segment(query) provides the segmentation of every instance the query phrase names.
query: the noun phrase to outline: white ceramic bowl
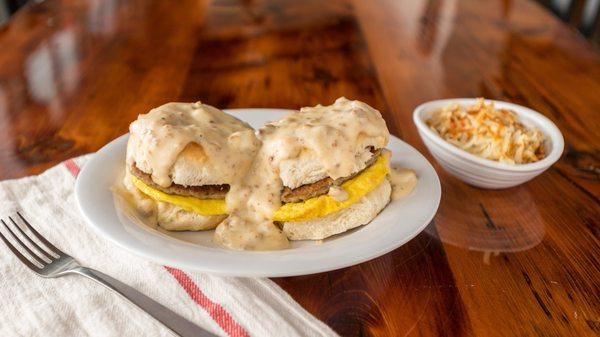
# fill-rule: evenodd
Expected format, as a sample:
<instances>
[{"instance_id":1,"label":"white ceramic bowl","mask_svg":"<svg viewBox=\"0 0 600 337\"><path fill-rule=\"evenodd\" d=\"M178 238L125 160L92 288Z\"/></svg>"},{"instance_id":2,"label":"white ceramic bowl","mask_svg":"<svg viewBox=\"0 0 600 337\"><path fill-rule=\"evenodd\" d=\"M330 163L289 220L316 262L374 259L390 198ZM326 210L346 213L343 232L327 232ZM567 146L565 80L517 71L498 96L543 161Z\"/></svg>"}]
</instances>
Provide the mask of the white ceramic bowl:
<instances>
[{"instance_id":1,"label":"white ceramic bowl","mask_svg":"<svg viewBox=\"0 0 600 337\"><path fill-rule=\"evenodd\" d=\"M547 155L544 159L533 163L513 165L487 159L477 156L461 149L447 142L427 126L425 121L431 117L432 113L444 107L455 103L461 105L474 105L478 99L470 98L457 98L432 101L420 105L414 110L413 119L417 127L420 136L428 149L441 166L448 172L465 182L472 185L484 188L495 189L507 188L521 184L539 175L559 159L562 154L564 146L564 140L560 131L553 122L541 114L523 106L505 102L490 100L485 102L494 102L496 108L510 109L515 112L523 124L529 127L536 127L544 133L547 137L546 145Z\"/></svg>"}]
</instances>

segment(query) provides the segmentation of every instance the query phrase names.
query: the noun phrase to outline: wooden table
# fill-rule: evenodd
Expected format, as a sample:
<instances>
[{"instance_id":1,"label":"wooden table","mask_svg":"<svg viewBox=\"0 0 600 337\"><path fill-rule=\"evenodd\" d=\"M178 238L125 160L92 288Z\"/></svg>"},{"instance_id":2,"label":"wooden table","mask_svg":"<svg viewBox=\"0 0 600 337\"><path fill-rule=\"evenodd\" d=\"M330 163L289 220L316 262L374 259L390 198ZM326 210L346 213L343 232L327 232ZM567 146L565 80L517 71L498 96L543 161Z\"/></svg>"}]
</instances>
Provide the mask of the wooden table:
<instances>
[{"instance_id":1,"label":"wooden table","mask_svg":"<svg viewBox=\"0 0 600 337\"><path fill-rule=\"evenodd\" d=\"M449 1L324 1L226 0L209 3L198 1L48 1L23 8L0 34L0 178L13 178L37 173L67 158L97 150L107 142L127 131L128 124L140 113L168 101L202 101L221 108L252 107L296 108L317 103L329 103L339 96L363 100L382 111L390 130L431 158L422 143L410 118L414 107L423 101L451 97L484 97L515 102L540 111L556 123L566 138L566 150L560 162L526 185L500 191L482 190L463 184L435 165L442 182L443 194L439 212L425 232L392 253L354 267L321 274L275 280L309 311L344 336L597 336L600 332L600 151L600 52L532 1Z\"/></svg>"}]
</instances>

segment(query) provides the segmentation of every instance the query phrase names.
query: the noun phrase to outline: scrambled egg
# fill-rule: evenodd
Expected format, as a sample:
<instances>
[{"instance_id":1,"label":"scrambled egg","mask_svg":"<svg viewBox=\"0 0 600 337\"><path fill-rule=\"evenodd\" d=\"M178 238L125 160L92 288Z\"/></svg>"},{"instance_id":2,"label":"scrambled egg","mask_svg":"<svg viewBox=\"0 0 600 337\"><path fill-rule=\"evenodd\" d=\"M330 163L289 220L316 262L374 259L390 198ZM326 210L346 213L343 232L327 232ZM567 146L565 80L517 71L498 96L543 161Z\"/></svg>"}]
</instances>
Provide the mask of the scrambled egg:
<instances>
[{"instance_id":1,"label":"scrambled egg","mask_svg":"<svg viewBox=\"0 0 600 337\"><path fill-rule=\"evenodd\" d=\"M341 210L357 202L365 195L374 189L382 183L389 171L388 155L383 154L377 159L374 164L369 167L353 178L343 183L341 186L348 194L348 198L343 201L338 201L328 195L323 195L309 199L303 202L289 203L285 204L275 212L273 220L285 222L296 221L304 221L322 217ZM204 215L219 215L226 214L226 204L224 199L200 199L195 197L171 195L158 190L147 185L132 175L133 184L141 191L152 199L177 205L187 211L195 212Z\"/></svg>"},{"instance_id":2,"label":"scrambled egg","mask_svg":"<svg viewBox=\"0 0 600 337\"><path fill-rule=\"evenodd\" d=\"M384 154L377 159L374 164L369 167L353 178L343 183L341 186L348 194L348 198L343 201L338 201L328 195L323 195L306 200L302 202L290 203L285 204L275 212L273 220L285 222L292 221L304 221L322 217L341 210L359 201L365 195L381 184L389 171L388 156Z\"/></svg>"},{"instance_id":3,"label":"scrambled egg","mask_svg":"<svg viewBox=\"0 0 600 337\"><path fill-rule=\"evenodd\" d=\"M220 215L227 214L226 209L226 204L224 199L200 199L195 197L174 195L165 193L159 190L147 185L136 177L131 175L132 182L139 190L154 200L168 203L176 205L187 211L194 212L203 215Z\"/></svg>"}]
</instances>

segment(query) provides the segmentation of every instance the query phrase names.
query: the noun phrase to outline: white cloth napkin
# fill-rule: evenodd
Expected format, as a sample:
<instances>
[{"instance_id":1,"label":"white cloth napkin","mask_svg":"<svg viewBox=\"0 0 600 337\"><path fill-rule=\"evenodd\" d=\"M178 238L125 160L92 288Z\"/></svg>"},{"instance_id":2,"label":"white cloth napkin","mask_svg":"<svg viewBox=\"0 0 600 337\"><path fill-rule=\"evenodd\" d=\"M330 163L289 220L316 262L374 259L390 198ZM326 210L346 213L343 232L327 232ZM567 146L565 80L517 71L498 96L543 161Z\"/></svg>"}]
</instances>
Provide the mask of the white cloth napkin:
<instances>
[{"instance_id":1,"label":"white cloth napkin","mask_svg":"<svg viewBox=\"0 0 600 337\"><path fill-rule=\"evenodd\" d=\"M76 206L73 191L76 175L89 157L84 156L60 164L37 176L0 182L0 217L7 217L20 209L35 228L51 242L86 266L99 270L130 285L198 325L220 336L337 336L330 328L307 312L276 284L268 279L223 277L187 271L164 266L145 260L118 247L98 235L84 222ZM55 279L45 279L37 276L24 266L8 249L4 244L0 242L0 336L173 336L170 331L141 310L97 283L77 275L71 275Z\"/></svg>"}]
</instances>

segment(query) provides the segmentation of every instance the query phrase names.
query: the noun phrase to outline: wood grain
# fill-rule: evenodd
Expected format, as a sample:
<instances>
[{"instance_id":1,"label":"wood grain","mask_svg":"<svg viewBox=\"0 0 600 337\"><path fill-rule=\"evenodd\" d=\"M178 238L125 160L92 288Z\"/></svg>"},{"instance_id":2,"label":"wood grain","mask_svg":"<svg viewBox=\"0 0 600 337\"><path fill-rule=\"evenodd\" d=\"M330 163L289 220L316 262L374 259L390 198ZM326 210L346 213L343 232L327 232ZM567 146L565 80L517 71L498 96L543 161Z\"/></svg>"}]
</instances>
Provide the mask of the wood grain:
<instances>
[{"instance_id":1,"label":"wood grain","mask_svg":"<svg viewBox=\"0 0 600 337\"><path fill-rule=\"evenodd\" d=\"M430 158L442 180L443 196L438 215L423 233L393 252L363 264L333 272L274 280L311 312L344 336L597 336L600 332L600 159L600 52L538 5L529 1L424 1L349 1L180 1L175 4L162 1L121 1L99 2L50 0L25 7L0 33L0 159L0 178L13 178L37 173L70 157L96 150L127 130L128 124L140 113L167 101L202 101L223 108L248 107L296 107L331 102L340 95L362 100L381 110L391 130L429 157L410 119L415 106L427 100L451 97L484 97L515 102L536 109L555 122L563 132L567 146L564 156L552 169L525 185L497 192L472 188L447 174Z\"/></svg>"}]
</instances>

